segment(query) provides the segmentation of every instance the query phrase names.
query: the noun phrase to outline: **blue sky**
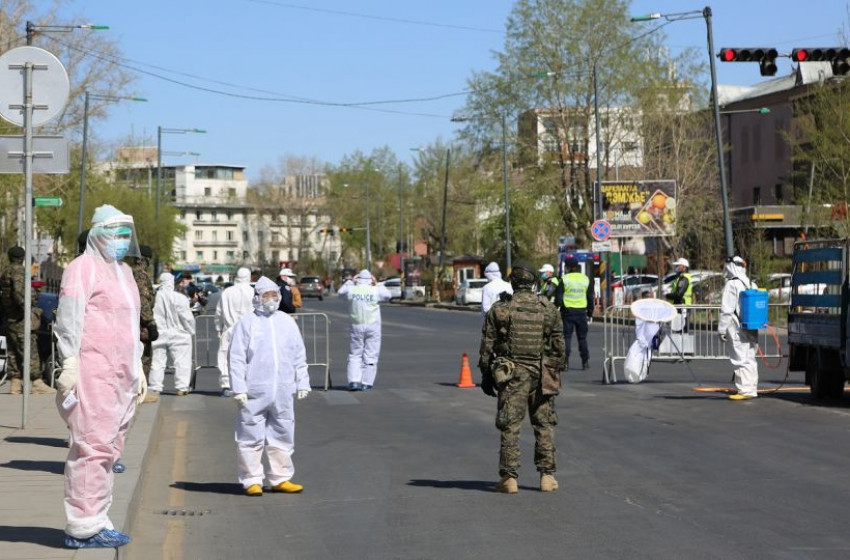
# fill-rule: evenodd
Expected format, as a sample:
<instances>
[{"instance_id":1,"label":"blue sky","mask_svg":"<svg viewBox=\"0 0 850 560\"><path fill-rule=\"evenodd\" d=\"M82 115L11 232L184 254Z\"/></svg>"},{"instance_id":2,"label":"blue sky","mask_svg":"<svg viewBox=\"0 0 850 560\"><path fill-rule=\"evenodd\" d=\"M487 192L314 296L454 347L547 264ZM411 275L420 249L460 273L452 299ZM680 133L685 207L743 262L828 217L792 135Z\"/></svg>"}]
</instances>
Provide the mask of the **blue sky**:
<instances>
[{"instance_id":1,"label":"blue sky","mask_svg":"<svg viewBox=\"0 0 850 560\"><path fill-rule=\"evenodd\" d=\"M151 66L252 88L239 93L260 96L286 96L334 102L357 102L432 97L463 92L470 72L494 68L491 50L502 50L504 24L513 2L506 0L432 0L425 2L378 0L149 0L133 2L110 0L75 0L62 10L91 22L111 26L108 32L119 44L124 56L151 72L204 87L235 91L227 86L172 73ZM428 102L380 106L386 109L435 115L425 116L379 112L350 108L237 99L188 88L140 73L134 92L150 102L115 104L107 120L92 124L93 133L102 141L111 142L131 134L156 139L156 126L206 128L208 135L164 135L163 150L201 152L198 162L246 165L249 178L254 179L263 165L273 165L284 154L311 156L333 163L358 149L367 152L385 144L409 162L412 147L428 144L439 137L449 140L458 126L448 120L464 103L461 95ZM833 45L846 15L846 0L775 0L769 3L753 0L717 0L713 1L715 46L777 46L781 51L796 46ZM694 46L706 53L704 21L699 19L674 23L665 28L671 52ZM749 85L761 80L756 64L718 64L718 77L721 84ZM706 4L674 0L634 0L632 14L699 10ZM166 157L166 163L192 163L196 158ZM790 61L780 58L779 75L790 70ZM357 17L337 12L373 15L383 19ZM419 25L398 20L430 22L441 25Z\"/></svg>"}]
</instances>

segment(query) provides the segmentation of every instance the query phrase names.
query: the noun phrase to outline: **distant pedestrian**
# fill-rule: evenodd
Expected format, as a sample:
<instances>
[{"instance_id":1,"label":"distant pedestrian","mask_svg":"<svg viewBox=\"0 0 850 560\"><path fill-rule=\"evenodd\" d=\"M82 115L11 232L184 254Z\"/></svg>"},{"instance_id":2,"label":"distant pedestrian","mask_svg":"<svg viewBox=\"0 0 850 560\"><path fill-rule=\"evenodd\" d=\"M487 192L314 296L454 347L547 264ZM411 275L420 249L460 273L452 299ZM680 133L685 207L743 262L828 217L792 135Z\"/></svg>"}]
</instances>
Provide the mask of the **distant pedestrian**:
<instances>
[{"instance_id":1,"label":"distant pedestrian","mask_svg":"<svg viewBox=\"0 0 850 560\"><path fill-rule=\"evenodd\" d=\"M347 368L348 391L367 391L372 390L376 378L381 342L381 315L379 303L392 299L389 290L381 284L377 284L371 273L364 269L359 273L354 281L348 280L339 289L338 296L349 301L350 318L351 322L349 330L350 341Z\"/></svg>"},{"instance_id":2,"label":"distant pedestrian","mask_svg":"<svg viewBox=\"0 0 850 560\"><path fill-rule=\"evenodd\" d=\"M303 486L292 482L294 471L293 461L295 418L293 402L294 394L299 400L308 396L311 389L303 340L294 319L279 311L279 288L269 278L261 277L255 285L254 312L244 315L234 327L229 351L230 385L234 398L239 404L235 434L238 458L238 479L248 496L261 496L263 492L263 479L268 478L272 492L296 493L303 491ZM270 470L264 475L262 458L265 451Z\"/></svg>"},{"instance_id":3,"label":"distant pedestrian","mask_svg":"<svg viewBox=\"0 0 850 560\"><path fill-rule=\"evenodd\" d=\"M734 369L735 385L738 393L728 396L732 400L746 400L758 397L758 364L756 358L758 343L758 331L743 329L740 320L740 292L758 287L749 279L746 270L746 262L738 255L726 262L724 273L726 280L721 301L721 313L718 325L718 333L722 343L728 343L730 350L730 362Z\"/></svg>"},{"instance_id":4,"label":"distant pedestrian","mask_svg":"<svg viewBox=\"0 0 850 560\"><path fill-rule=\"evenodd\" d=\"M510 283L503 280L499 266L497 262L490 262L485 269L485 278L489 281L482 290L482 314L486 316L492 305L499 300L502 293L513 294L513 289Z\"/></svg>"},{"instance_id":5,"label":"distant pedestrian","mask_svg":"<svg viewBox=\"0 0 850 560\"><path fill-rule=\"evenodd\" d=\"M230 344L234 327L243 316L254 311L254 289L250 285L250 270L246 268L238 268L234 284L223 291L215 315L215 325L220 337L217 358L220 377L219 383L223 396L232 396L229 373L228 358Z\"/></svg>"},{"instance_id":6,"label":"distant pedestrian","mask_svg":"<svg viewBox=\"0 0 850 560\"><path fill-rule=\"evenodd\" d=\"M280 290L280 306L279 310L291 315L296 312L294 283L294 273L289 267L285 267L280 270L278 279L276 283ZM299 308L300 306L300 291L298 297Z\"/></svg>"},{"instance_id":7,"label":"distant pedestrian","mask_svg":"<svg viewBox=\"0 0 850 560\"><path fill-rule=\"evenodd\" d=\"M188 395L190 389L192 361L192 337L195 333L195 320L191 311L188 298L175 290L173 274L163 273L160 277L160 286L155 299L154 314L160 336L152 343L153 351L149 390L158 394L163 391L164 371L169 360L174 365L174 386L178 396Z\"/></svg>"},{"instance_id":8,"label":"distant pedestrian","mask_svg":"<svg viewBox=\"0 0 850 560\"><path fill-rule=\"evenodd\" d=\"M578 259L573 255L568 254L565 259L566 274L560 280L562 297L561 315L564 332L566 359L566 366L569 370L569 359L571 351L571 341L573 332L576 333L582 365L585 370L589 368L589 350L587 341L588 329L588 319L593 315L593 287L588 276L582 273Z\"/></svg>"},{"instance_id":9,"label":"distant pedestrian","mask_svg":"<svg viewBox=\"0 0 850 560\"><path fill-rule=\"evenodd\" d=\"M560 280L555 273L553 265L549 264L545 264L539 269L540 279L540 285L539 294L550 302L555 303L560 283Z\"/></svg>"}]
</instances>

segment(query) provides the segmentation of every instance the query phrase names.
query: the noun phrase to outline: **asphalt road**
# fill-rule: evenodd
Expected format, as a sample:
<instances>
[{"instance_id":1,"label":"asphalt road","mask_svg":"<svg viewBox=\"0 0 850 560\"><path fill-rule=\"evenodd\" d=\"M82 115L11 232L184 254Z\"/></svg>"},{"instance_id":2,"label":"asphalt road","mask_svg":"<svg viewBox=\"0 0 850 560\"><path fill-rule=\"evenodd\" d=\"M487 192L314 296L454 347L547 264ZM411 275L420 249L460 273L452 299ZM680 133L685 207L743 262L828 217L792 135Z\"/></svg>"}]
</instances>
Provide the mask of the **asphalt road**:
<instances>
[{"instance_id":1,"label":"asphalt road","mask_svg":"<svg viewBox=\"0 0 850 560\"><path fill-rule=\"evenodd\" d=\"M122 554L125 558L450 559L576 558L581 559L837 559L850 557L850 535L844 525L850 491L850 403L815 404L805 393L780 393L745 402L730 402L721 395L694 393L690 375L682 364L656 365L643 385L601 385L601 326L591 326L591 371L570 371L558 403L560 422L556 432L559 492L541 494L533 464L533 435L528 424L524 427L520 494L511 496L491 492L498 475L498 433L494 426L495 400L474 389L456 389L463 352L469 353L475 379L480 323L479 314L396 306L385 306L382 354L375 391L368 393L343 392L347 346L345 307L334 298L307 302L308 310L326 312L331 320L331 373L338 390L316 390L296 407L297 427L294 480L305 485L303 494L244 497L235 477L234 402L217 396L214 370L201 370L196 392L187 397L163 396L160 430L150 451L140 504L131 531L134 541ZM727 384L732 370L725 361L694 366L706 383ZM777 385L785 375L782 369L762 371L763 388ZM312 384L318 389L324 381L317 371Z\"/></svg>"}]
</instances>

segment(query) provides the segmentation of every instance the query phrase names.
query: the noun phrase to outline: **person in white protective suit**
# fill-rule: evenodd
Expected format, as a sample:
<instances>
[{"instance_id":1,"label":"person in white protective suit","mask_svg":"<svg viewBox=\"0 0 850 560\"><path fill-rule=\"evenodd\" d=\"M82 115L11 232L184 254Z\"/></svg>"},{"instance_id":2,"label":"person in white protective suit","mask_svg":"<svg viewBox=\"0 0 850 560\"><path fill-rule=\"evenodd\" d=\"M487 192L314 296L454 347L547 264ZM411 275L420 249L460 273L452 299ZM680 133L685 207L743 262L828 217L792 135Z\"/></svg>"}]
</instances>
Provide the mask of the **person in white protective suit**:
<instances>
[{"instance_id":1,"label":"person in white protective suit","mask_svg":"<svg viewBox=\"0 0 850 560\"><path fill-rule=\"evenodd\" d=\"M112 206L104 205L95 210L85 251L68 265L62 276L57 315L54 331L62 371L57 380L57 407L70 432L69 451L65 468L65 546L71 548L113 548L130 543L130 536L115 529L107 514L112 501L114 477L112 467L123 451L126 431L138 403L144 398L146 385L141 365L142 346L139 339L140 299L131 268L121 261L125 256L140 257L133 219Z\"/></svg>"},{"instance_id":2,"label":"person in white protective suit","mask_svg":"<svg viewBox=\"0 0 850 560\"><path fill-rule=\"evenodd\" d=\"M348 391L372 391L376 377L381 343L381 315L379 302L391 300L391 294L387 288L382 285L377 285L373 276L367 269L360 271L354 280L349 279L339 289L338 296L349 301L349 315L351 321L349 331L350 340L347 367Z\"/></svg>"},{"instance_id":3,"label":"person in white protective suit","mask_svg":"<svg viewBox=\"0 0 850 560\"><path fill-rule=\"evenodd\" d=\"M178 396L188 396L191 378L192 358L192 337L195 332L195 321L188 298L175 290L175 277L169 273L162 273L160 277L160 286L155 297L154 316L160 336L152 344L152 359L149 380L150 390L158 393L162 391L166 364L168 360L173 364L175 389Z\"/></svg>"},{"instance_id":4,"label":"person in white protective suit","mask_svg":"<svg viewBox=\"0 0 850 560\"><path fill-rule=\"evenodd\" d=\"M499 300L502 293L506 292L513 295L513 289L510 283L502 279L502 277L498 263L490 262L485 269L485 277L488 281L482 291L482 314L486 316L493 303Z\"/></svg>"},{"instance_id":5,"label":"person in white protective suit","mask_svg":"<svg viewBox=\"0 0 850 560\"><path fill-rule=\"evenodd\" d=\"M294 318L278 310L280 295L278 286L270 279L262 276L255 285L254 312L243 316L233 329L229 352L230 384L234 399L239 405L235 432L238 460L238 478L248 496L262 496L264 475L262 457L265 449L269 466L268 479L272 492L296 493L303 491L303 486L292 482L294 467L291 457L294 450L294 430L295 422L293 395L300 399L306 398L311 390L305 349L301 334Z\"/></svg>"},{"instance_id":6,"label":"person in white protective suit","mask_svg":"<svg viewBox=\"0 0 850 560\"><path fill-rule=\"evenodd\" d=\"M241 318L254 310L253 300L254 294L254 288L250 285L251 275L250 269L242 267L238 269L235 277L234 284L223 291L215 315L215 325L220 337L217 359L218 368L220 373L219 382L223 397L232 396L228 365L228 353L233 329Z\"/></svg>"},{"instance_id":7,"label":"person in white protective suit","mask_svg":"<svg viewBox=\"0 0 850 560\"><path fill-rule=\"evenodd\" d=\"M722 342L731 344L730 361L734 369L737 392L728 397L733 400L745 400L757 397L758 373L756 355L758 340L758 330L745 330L741 328L739 300L741 292L748 289L756 289L755 283L751 282L746 272L746 262L737 255L726 263L724 273L726 279L721 302L721 313L718 326L718 333Z\"/></svg>"}]
</instances>

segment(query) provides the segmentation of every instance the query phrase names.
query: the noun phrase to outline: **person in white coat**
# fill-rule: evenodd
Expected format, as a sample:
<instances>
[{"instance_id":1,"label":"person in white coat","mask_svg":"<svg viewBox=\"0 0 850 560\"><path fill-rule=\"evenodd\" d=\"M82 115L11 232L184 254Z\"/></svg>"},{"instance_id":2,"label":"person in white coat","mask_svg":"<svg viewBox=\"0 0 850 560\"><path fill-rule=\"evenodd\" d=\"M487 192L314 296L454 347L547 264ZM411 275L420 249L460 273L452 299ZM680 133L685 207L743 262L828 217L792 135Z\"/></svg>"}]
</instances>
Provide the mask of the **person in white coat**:
<instances>
[{"instance_id":1,"label":"person in white coat","mask_svg":"<svg viewBox=\"0 0 850 560\"><path fill-rule=\"evenodd\" d=\"M758 371L756 356L758 340L758 330L742 330L740 319L740 293L745 290L757 288L755 283L751 282L746 272L746 263L741 257L737 256L726 262L724 274L726 279L721 302L721 313L718 326L718 334L723 343L731 343L730 361L734 369L737 393L729 396L730 400L746 400L757 397Z\"/></svg>"},{"instance_id":2,"label":"person in white coat","mask_svg":"<svg viewBox=\"0 0 850 560\"><path fill-rule=\"evenodd\" d=\"M254 288L250 285L251 273L249 268L238 268L234 281L234 284L223 291L215 315L215 325L220 337L217 358L217 362L220 375L219 380L222 396L228 397L232 395L228 365L228 353L233 329L241 318L254 310L253 300L254 296Z\"/></svg>"},{"instance_id":3,"label":"person in white coat","mask_svg":"<svg viewBox=\"0 0 850 560\"><path fill-rule=\"evenodd\" d=\"M192 359L192 337L195 332L195 320L190 308L189 298L175 290L175 277L168 272L160 275L160 286L155 297L154 316L160 335L152 344L152 359L149 383L149 390L159 393L163 390L164 373L167 361L173 363L176 395L181 396L188 395L191 377Z\"/></svg>"},{"instance_id":4,"label":"person in white coat","mask_svg":"<svg viewBox=\"0 0 850 560\"><path fill-rule=\"evenodd\" d=\"M307 397L311 389L303 339L294 318L278 310L280 299L279 287L271 280L262 276L255 285L254 312L243 316L234 328L229 351L230 384L234 399L240 404L236 422L235 439L237 444L238 478L248 496L262 496L264 475L262 457L265 450L269 466L268 479L272 492L296 493L304 490L302 485L293 483L294 465L291 458L294 450L294 419L293 394L300 400Z\"/></svg>"},{"instance_id":5,"label":"person in white coat","mask_svg":"<svg viewBox=\"0 0 850 560\"><path fill-rule=\"evenodd\" d=\"M503 280L498 263L492 261L485 269L485 277L488 281L482 291L482 314L486 316L492 305L500 299L500 295L505 292L509 294L513 294L513 289L510 283Z\"/></svg>"},{"instance_id":6,"label":"person in white coat","mask_svg":"<svg viewBox=\"0 0 850 560\"><path fill-rule=\"evenodd\" d=\"M375 381L381 342L381 316L379 302L391 300L391 294L387 288L382 285L377 285L371 273L364 269L357 276L354 281L348 279L338 292L338 297L350 301L350 344L347 368L348 391L372 390Z\"/></svg>"}]
</instances>

